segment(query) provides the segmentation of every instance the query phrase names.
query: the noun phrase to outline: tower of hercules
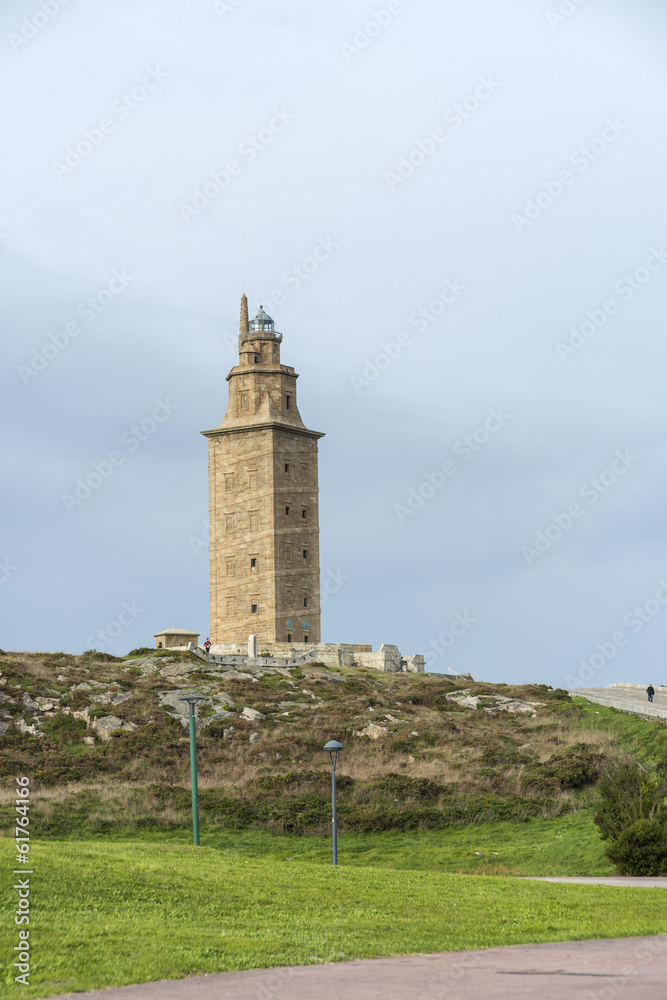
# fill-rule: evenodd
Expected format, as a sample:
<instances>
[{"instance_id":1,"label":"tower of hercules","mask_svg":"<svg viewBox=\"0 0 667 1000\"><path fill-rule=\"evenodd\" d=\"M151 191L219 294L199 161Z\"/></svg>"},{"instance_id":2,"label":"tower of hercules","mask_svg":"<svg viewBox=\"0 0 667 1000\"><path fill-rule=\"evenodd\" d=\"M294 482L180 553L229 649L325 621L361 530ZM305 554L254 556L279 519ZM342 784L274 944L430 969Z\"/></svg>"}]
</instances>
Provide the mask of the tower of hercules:
<instances>
[{"instance_id":1,"label":"tower of hercules","mask_svg":"<svg viewBox=\"0 0 667 1000\"><path fill-rule=\"evenodd\" d=\"M293 368L280 363L282 335L262 307L249 322L246 295L241 300L238 364L228 373L229 399L224 419L216 429L201 432L209 439L210 636L213 644L242 642L255 633L259 642L320 643L319 541L317 441L323 434L305 428L297 406L296 381L298 377Z\"/></svg>"}]
</instances>

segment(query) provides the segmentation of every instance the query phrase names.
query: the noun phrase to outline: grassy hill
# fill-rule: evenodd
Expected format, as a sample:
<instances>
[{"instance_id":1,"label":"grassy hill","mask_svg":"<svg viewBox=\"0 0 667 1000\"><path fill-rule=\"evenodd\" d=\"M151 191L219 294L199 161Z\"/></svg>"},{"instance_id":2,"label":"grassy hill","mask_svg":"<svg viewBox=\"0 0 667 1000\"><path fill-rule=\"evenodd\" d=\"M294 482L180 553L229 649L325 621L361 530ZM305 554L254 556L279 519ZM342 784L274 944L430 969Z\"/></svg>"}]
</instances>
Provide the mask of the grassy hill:
<instances>
[{"instance_id":1,"label":"grassy hill","mask_svg":"<svg viewBox=\"0 0 667 1000\"><path fill-rule=\"evenodd\" d=\"M33 997L214 971L520 943L665 933L664 891L539 883L484 875L612 874L591 814L596 780L605 760L626 748L647 761L657 761L667 742L665 725L592 705L543 686L514 687L460 682L434 675L389 675L360 670L294 669L209 670L193 656L143 650L123 659L97 654L0 654L0 831L9 841L14 835L16 776L30 777L30 863L35 869L30 932L37 944L28 988L5 973L3 997ZM191 847L189 747L180 695L195 690L204 695L198 739L202 848ZM321 747L332 737L345 745L339 765L339 867L330 867L330 764ZM0 943L8 955L16 944L16 928L7 920L0 930Z\"/></svg>"},{"instance_id":2,"label":"grassy hill","mask_svg":"<svg viewBox=\"0 0 667 1000\"><path fill-rule=\"evenodd\" d=\"M516 687L464 682L436 675L396 675L358 670L330 670L313 663L302 669L211 670L190 654L144 650L122 659L92 652L85 655L4 653L0 656L0 719L7 727L2 739L0 825L5 833L12 822L11 784L16 775L27 773L37 794L31 823L40 836L80 836L187 831L190 825L189 744L182 720L187 707L177 700L187 689L207 696L199 707L198 750L201 824L214 830L264 829L278 834L324 834L330 830L330 765L321 748L330 737L345 746L338 772L340 834L451 829L465 825L566 817L588 809L600 767L622 744L648 756L658 756L667 734L662 724L571 701L566 692L539 685ZM253 722L241 716L246 707L264 716Z\"/></svg>"}]
</instances>

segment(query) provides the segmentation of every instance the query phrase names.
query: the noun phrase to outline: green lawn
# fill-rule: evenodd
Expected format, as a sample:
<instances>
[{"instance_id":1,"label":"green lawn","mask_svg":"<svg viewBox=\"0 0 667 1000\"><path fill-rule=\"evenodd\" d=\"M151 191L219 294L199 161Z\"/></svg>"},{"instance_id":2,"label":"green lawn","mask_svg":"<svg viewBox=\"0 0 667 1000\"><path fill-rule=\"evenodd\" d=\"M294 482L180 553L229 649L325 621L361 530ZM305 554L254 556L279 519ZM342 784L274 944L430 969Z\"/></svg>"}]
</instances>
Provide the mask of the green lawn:
<instances>
[{"instance_id":1,"label":"green lawn","mask_svg":"<svg viewBox=\"0 0 667 1000\"><path fill-rule=\"evenodd\" d=\"M592 810L587 810L574 815L563 815L551 820L534 818L520 824L512 821L458 826L439 831L389 832L339 835L339 862L345 866L437 871L443 873L528 875L614 875L616 870L605 857L602 841L592 820ZM224 852L231 852L249 858L274 858L281 862L288 858L325 863L331 859L331 840L312 837L277 836L264 831L212 831L206 832L202 841Z\"/></svg>"},{"instance_id":2,"label":"green lawn","mask_svg":"<svg viewBox=\"0 0 667 1000\"><path fill-rule=\"evenodd\" d=\"M580 697L573 697L573 701L583 709L583 715L581 721L581 730L588 731L594 729L605 733L617 741L625 749L636 756L645 763L655 764L667 750L667 727L663 720L649 718L594 704Z\"/></svg>"},{"instance_id":3,"label":"green lawn","mask_svg":"<svg viewBox=\"0 0 667 1000\"><path fill-rule=\"evenodd\" d=\"M410 953L477 948L519 943L667 933L667 891L562 885L419 870L367 867L359 844L341 842L341 866L334 870L323 860L256 853L258 844L244 850L162 843L34 840L32 847L31 987L15 984L8 973L2 997L38 997L56 993L216 971ZM5 919L0 933L5 957L17 942L16 929ZM379 839L371 851L381 851Z\"/></svg>"},{"instance_id":4,"label":"green lawn","mask_svg":"<svg viewBox=\"0 0 667 1000\"><path fill-rule=\"evenodd\" d=\"M540 875L611 875L616 872L605 856L603 845L592 819L592 807L575 814L564 814L549 820L535 817L521 823L511 821L453 826L443 830L418 830L406 832L339 833L339 860L344 866L424 870L468 874ZM201 831L202 845L249 859L301 860L326 864L331 858L331 839L307 835L278 835L265 830L229 830L202 824ZM122 829L90 836L72 835L73 844L80 840L87 843L132 842L187 845L191 843L191 831L147 828L139 832Z\"/></svg>"}]
</instances>

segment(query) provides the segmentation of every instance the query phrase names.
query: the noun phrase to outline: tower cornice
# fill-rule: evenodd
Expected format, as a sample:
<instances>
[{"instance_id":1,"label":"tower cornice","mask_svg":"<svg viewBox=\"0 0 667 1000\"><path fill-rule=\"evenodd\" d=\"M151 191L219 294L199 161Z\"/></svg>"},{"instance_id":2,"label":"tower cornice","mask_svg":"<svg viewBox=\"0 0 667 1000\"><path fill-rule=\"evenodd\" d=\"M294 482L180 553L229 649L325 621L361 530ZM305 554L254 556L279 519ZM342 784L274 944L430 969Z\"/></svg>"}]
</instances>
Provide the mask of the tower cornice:
<instances>
[{"instance_id":1,"label":"tower cornice","mask_svg":"<svg viewBox=\"0 0 667 1000\"><path fill-rule=\"evenodd\" d=\"M241 426L227 427L220 427L213 429L199 432L205 437L213 437L234 434L273 428L287 431L309 437L317 439L324 437L325 433L312 430L292 424L278 422L249 423Z\"/></svg>"}]
</instances>

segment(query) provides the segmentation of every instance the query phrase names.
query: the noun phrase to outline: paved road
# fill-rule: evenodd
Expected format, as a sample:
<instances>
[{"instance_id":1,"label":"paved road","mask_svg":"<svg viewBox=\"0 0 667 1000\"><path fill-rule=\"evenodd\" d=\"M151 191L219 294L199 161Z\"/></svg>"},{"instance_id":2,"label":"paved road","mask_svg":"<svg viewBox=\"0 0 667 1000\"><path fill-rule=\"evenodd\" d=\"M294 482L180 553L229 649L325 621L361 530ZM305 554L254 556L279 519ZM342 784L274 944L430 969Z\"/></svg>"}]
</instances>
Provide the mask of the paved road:
<instances>
[{"instance_id":1,"label":"paved road","mask_svg":"<svg viewBox=\"0 0 667 1000\"><path fill-rule=\"evenodd\" d=\"M421 955L218 974L92 992L61 995L60 1000L201 1000L377 1000L527 1000L657 1000L667 995L667 935L652 937L532 945L430 955Z\"/></svg>"},{"instance_id":2,"label":"paved road","mask_svg":"<svg viewBox=\"0 0 667 1000\"><path fill-rule=\"evenodd\" d=\"M570 694L584 697L595 703L650 717L667 719L667 688L661 688L654 682L656 693L652 704L649 704L645 689L648 685L648 680L646 685L611 685L606 687L592 688L570 689Z\"/></svg>"}]
</instances>

